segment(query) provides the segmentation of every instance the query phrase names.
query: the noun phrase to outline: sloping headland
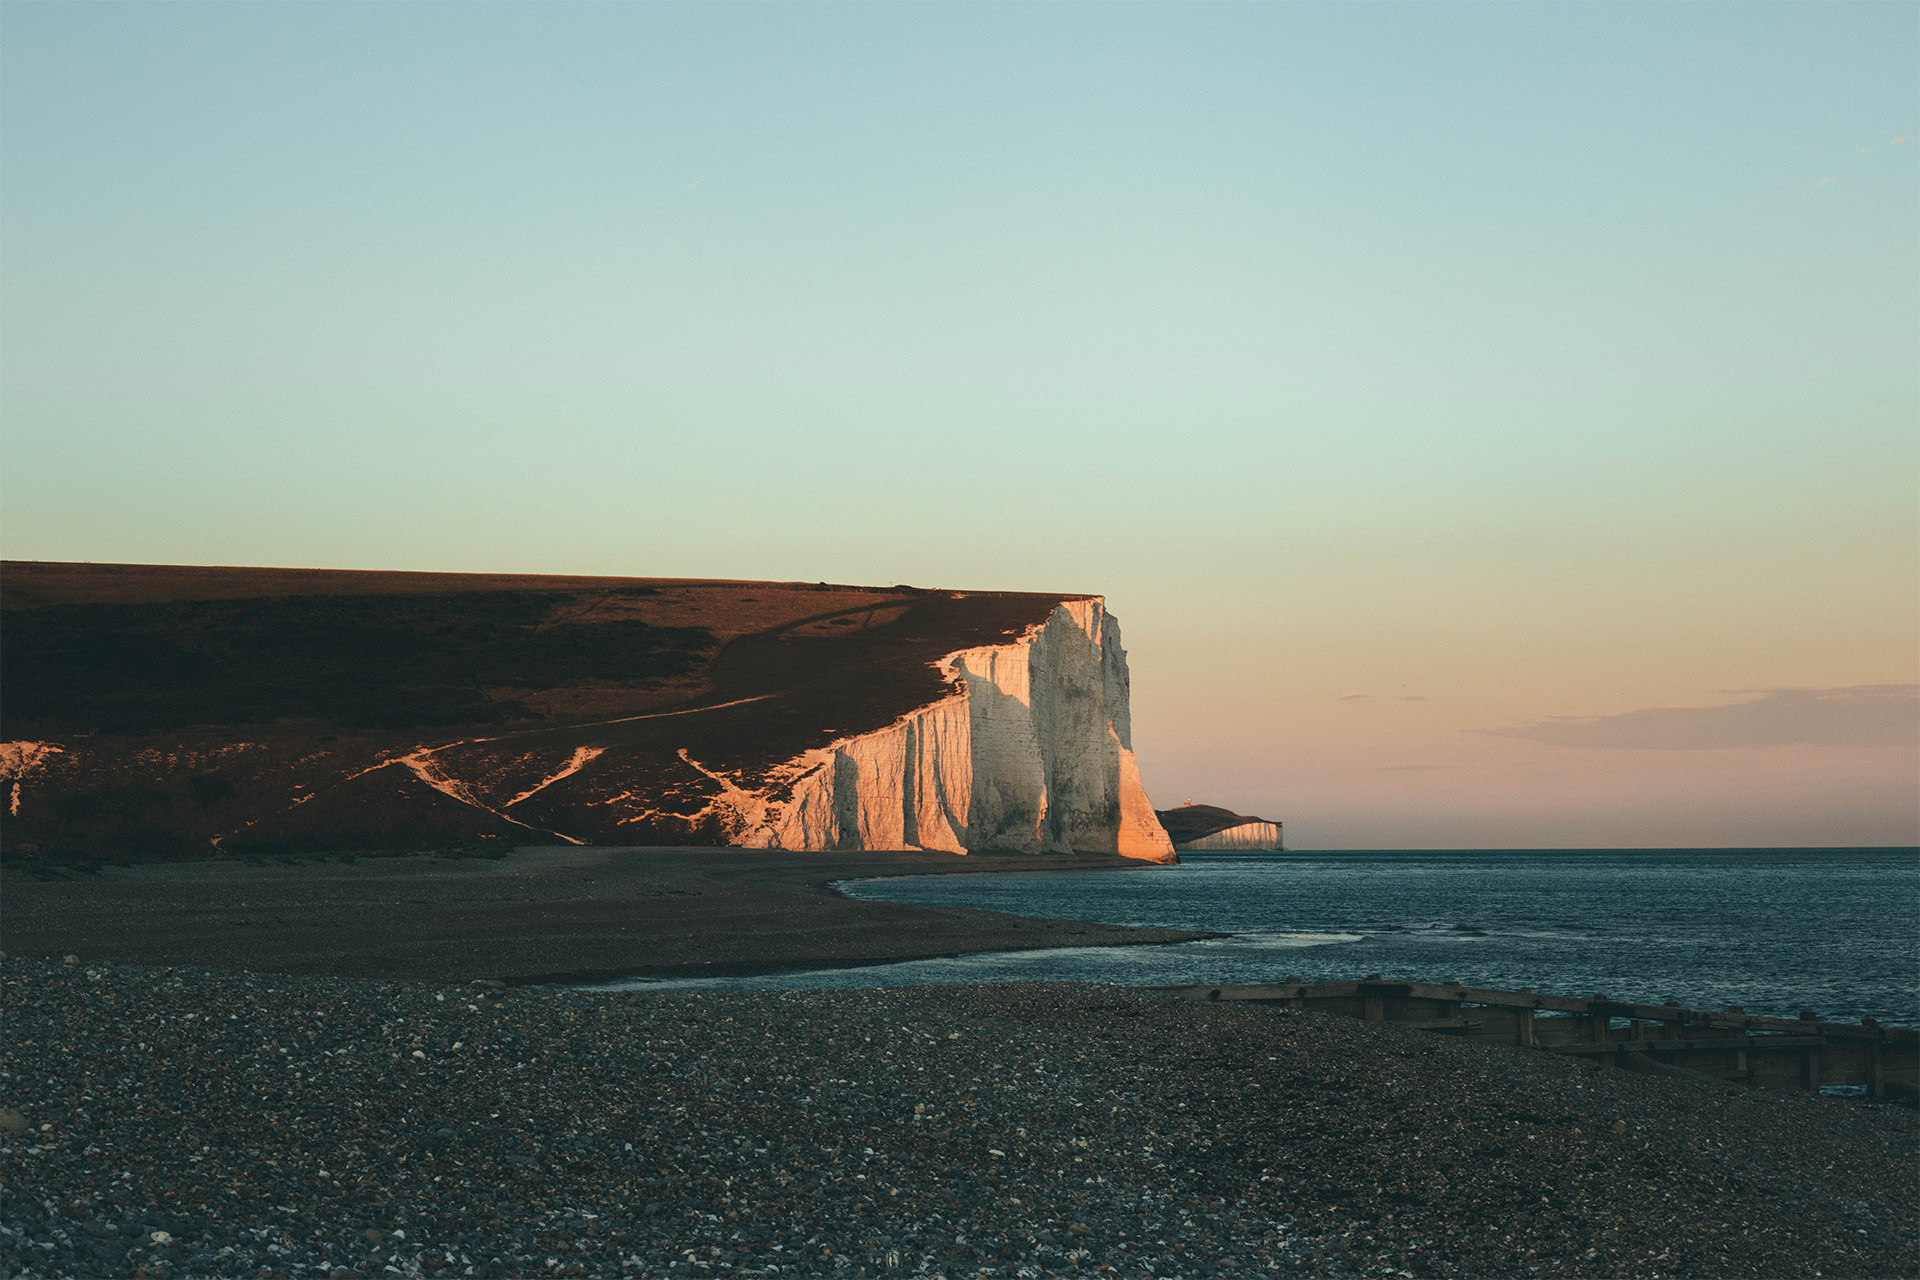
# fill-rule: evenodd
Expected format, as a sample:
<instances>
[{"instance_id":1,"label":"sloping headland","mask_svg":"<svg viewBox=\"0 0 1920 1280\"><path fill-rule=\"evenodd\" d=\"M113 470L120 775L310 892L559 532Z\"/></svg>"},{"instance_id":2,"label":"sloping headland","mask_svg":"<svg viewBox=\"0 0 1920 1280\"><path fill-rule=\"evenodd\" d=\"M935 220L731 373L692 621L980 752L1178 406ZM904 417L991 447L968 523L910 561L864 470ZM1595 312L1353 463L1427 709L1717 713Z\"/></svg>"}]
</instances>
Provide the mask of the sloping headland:
<instances>
[{"instance_id":1,"label":"sloping headland","mask_svg":"<svg viewBox=\"0 0 1920 1280\"><path fill-rule=\"evenodd\" d=\"M8 562L0 570L8 661L0 749L9 850L66 857L147 858L530 843L1093 853L1168 862L1175 856L1141 786L1131 748L1128 673L1117 624L1097 596L746 582Z\"/></svg>"},{"instance_id":2,"label":"sloping headland","mask_svg":"<svg viewBox=\"0 0 1920 1280\"><path fill-rule=\"evenodd\" d=\"M1214 851L1277 851L1284 847L1283 826L1279 821L1236 813L1223 807L1188 803L1174 809L1157 811L1156 815L1177 850Z\"/></svg>"}]
</instances>

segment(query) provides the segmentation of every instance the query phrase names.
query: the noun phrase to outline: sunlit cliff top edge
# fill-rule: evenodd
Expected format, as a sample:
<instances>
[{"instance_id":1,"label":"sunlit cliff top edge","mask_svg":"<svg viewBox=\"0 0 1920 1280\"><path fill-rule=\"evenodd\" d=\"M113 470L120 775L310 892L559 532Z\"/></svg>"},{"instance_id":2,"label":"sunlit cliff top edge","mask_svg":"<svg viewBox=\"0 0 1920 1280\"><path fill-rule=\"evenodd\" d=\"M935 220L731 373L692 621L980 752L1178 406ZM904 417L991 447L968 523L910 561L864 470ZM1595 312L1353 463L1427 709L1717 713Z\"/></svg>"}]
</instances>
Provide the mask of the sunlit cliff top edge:
<instances>
[{"instance_id":1,"label":"sunlit cliff top edge","mask_svg":"<svg viewBox=\"0 0 1920 1280\"><path fill-rule=\"evenodd\" d=\"M509 591L603 590L624 587L781 588L814 593L823 588L871 593L940 590L958 594L1062 600L1097 599L1096 593L1040 592L836 584L820 582L709 578L352 569L270 566L233 566L51 561L0 559L0 607L19 608L51 604L100 603L141 603L311 595L422 594Z\"/></svg>"}]
</instances>

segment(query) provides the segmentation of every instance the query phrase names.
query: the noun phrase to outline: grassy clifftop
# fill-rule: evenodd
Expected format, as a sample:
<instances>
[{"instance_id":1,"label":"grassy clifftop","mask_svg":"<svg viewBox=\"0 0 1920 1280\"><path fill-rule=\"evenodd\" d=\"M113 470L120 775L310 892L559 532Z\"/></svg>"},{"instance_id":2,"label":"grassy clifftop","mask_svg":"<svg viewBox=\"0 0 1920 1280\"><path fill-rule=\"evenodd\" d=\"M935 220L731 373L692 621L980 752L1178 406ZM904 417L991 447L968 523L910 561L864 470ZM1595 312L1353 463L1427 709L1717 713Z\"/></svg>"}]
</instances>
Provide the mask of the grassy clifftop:
<instances>
[{"instance_id":1,"label":"grassy clifftop","mask_svg":"<svg viewBox=\"0 0 1920 1280\"><path fill-rule=\"evenodd\" d=\"M946 692L936 664L947 652L1015 637L1067 596L787 583L10 562L0 567L0 630L6 643L0 726L9 796L8 846L59 855L126 857L283 850L433 847L495 839L649 843L719 842L725 833L701 829L696 817L723 785L713 774L751 782L772 766L835 739L880 728ZM556 786L586 753L596 761L593 782ZM604 801L623 797L618 822Z\"/></svg>"}]
</instances>

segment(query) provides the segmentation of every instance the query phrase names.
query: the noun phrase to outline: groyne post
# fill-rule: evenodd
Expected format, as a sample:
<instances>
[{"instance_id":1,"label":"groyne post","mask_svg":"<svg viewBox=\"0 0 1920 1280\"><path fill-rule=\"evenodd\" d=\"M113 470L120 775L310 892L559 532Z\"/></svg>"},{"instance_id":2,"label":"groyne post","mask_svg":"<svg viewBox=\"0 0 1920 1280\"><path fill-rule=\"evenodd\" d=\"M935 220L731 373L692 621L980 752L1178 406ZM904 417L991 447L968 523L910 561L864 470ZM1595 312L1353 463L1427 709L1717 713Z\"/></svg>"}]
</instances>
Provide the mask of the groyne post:
<instances>
[{"instance_id":1,"label":"groyne post","mask_svg":"<svg viewBox=\"0 0 1920 1280\"><path fill-rule=\"evenodd\" d=\"M1817 1093L1820 1088L1820 1056L1818 1048L1802 1048L1800 1055L1800 1089ZM1812 1023L1817 1023L1817 1013L1811 1010L1803 1010L1798 1015L1800 1020Z\"/></svg>"},{"instance_id":2,"label":"groyne post","mask_svg":"<svg viewBox=\"0 0 1920 1280\"><path fill-rule=\"evenodd\" d=\"M1874 1098L1884 1098L1886 1090L1882 1054L1882 1039L1876 1038L1868 1043L1867 1087L1868 1095ZM1879 1025L1876 1019L1864 1018L1861 1025L1871 1027L1878 1031Z\"/></svg>"}]
</instances>

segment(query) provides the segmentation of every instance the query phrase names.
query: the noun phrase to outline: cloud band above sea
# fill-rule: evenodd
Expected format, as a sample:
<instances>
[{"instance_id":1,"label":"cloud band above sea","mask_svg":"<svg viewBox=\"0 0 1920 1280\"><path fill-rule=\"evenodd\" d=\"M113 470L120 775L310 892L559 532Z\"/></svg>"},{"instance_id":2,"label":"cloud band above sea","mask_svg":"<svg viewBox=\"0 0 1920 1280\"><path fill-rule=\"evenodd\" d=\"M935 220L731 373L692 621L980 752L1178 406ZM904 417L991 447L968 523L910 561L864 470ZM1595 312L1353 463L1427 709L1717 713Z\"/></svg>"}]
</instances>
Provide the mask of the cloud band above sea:
<instances>
[{"instance_id":1,"label":"cloud band above sea","mask_svg":"<svg viewBox=\"0 0 1920 1280\"><path fill-rule=\"evenodd\" d=\"M1564 747L1673 750L1702 750L1801 747L1894 748L1920 746L1920 684L1880 684L1825 688L1790 688L1732 691L1757 695L1742 701L1716 705L1649 707L1609 715L1549 718L1532 723L1477 730L1473 732Z\"/></svg>"}]
</instances>

